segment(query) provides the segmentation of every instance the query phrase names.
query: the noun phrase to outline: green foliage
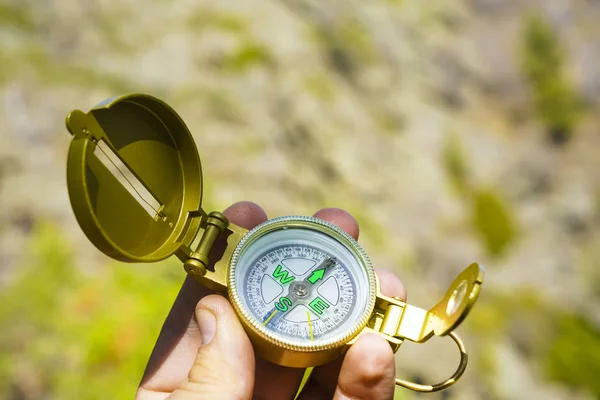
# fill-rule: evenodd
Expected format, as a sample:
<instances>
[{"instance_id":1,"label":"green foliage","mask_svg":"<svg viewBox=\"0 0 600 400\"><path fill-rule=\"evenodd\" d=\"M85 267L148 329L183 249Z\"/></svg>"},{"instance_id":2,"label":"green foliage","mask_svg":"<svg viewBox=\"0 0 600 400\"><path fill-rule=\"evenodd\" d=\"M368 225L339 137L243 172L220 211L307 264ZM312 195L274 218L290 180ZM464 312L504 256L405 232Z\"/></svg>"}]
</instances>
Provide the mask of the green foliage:
<instances>
[{"instance_id":1,"label":"green foliage","mask_svg":"<svg viewBox=\"0 0 600 400\"><path fill-rule=\"evenodd\" d=\"M507 314L504 305L504 301L492 297L488 295L486 298L479 299L476 307L473 313L469 317L469 327L476 333L489 338L496 337L499 335L504 335L510 314Z\"/></svg>"},{"instance_id":2,"label":"green foliage","mask_svg":"<svg viewBox=\"0 0 600 400\"><path fill-rule=\"evenodd\" d=\"M451 183L458 193L462 194L466 194L467 190L467 181L469 172L467 159L458 137L456 134L452 133L447 136L442 156L443 165Z\"/></svg>"},{"instance_id":3,"label":"green foliage","mask_svg":"<svg viewBox=\"0 0 600 400\"><path fill-rule=\"evenodd\" d=\"M499 339L505 335L508 328L511 323L518 323L522 320L531 322L535 321L534 328L540 328L547 325L541 319L547 319L548 315L546 306L535 289L526 286L515 288L509 292L486 292L485 296L479 299L476 306L473 311L469 316L469 327L475 332L482 337Z\"/></svg>"},{"instance_id":4,"label":"green foliage","mask_svg":"<svg viewBox=\"0 0 600 400\"><path fill-rule=\"evenodd\" d=\"M592 322L581 316L570 314L564 314L558 318L557 338L553 342L549 349L547 356L547 372L550 378L567 384L576 387L584 388L590 391L594 397L600 398L600 352L600 330Z\"/></svg>"},{"instance_id":5,"label":"green foliage","mask_svg":"<svg viewBox=\"0 0 600 400\"><path fill-rule=\"evenodd\" d=\"M581 389L586 389L596 398L600 398L600 332L598 327L584 316L570 312L557 310L557 307L544 301L540 294L532 287L525 286L500 293L489 293L480 299L469 317L468 327L478 336L485 339L486 346L482 352L477 355L478 368L493 376L498 361L494 359L494 343L499 340L505 341L507 334L522 354L542 368L549 378Z\"/></svg>"},{"instance_id":6,"label":"green foliage","mask_svg":"<svg viewBox=\"0 0 600 400\"><path fill-rule=\"evenodd\" d=\"M529 18L526 23L523 35L522 52L522 67L533 94L534 105L536 113L545 125L552 139L559 144L568 140L576 124L579 111L578 99L574 89L565 77L563 69L564 55L559 42L558 37L546 21L537 15Z\"/></svg>"},{"instance_id":7,"label":"green foliage","mask_svg":"<svg viewBox=\"0 0 600 400\"><path fill-rule=\"evenodd\" d=\"M252 67L257 65L261 66L269 64L273 61L273 57L270 51L264 46L256 43L248 42L241 46L231 54L226 57L223 64L228 71L238 73L243 72Z\"/></svg>"},{"instance_id":8,"label":"green foliage","mask_svg":"<svg viewBox=\"0 0 600 400\"><path fill-rule=\"evenodd\" d=\"M596 236L581 248L581 258L579 262L579 265L581 273L581 278L590 289L590 295L596 300L600 299L600 236Z\"/></svg>"},{"instance_id":9,"label":"green foliage","mask_svg":"<svg viewBox=\"0 0 600 400\"><path fill-rule=\"evenodd\" d=\"M108 392L112 399L132 398L163 321L178 290L182 276L180 269L164 264L148 266L115 263L92 277L86 277L76 268L59 231L52 224L42 224L36 227L30 250L17 277L0 294L0 399L18 398L95 399L105 398Z\"/></svg>"},{"instance_id":10,"label":"green foliage","mask_svg":"<svg viewBox=\"0 0 600 400\"><path fill-rule=\"evenodd\" d=\"M25 5L7 4L0 3L0 26L11 26L18 29L26 31L31 31L35 26L35 22L31 12Z\"/></svg>"},{"instance_id":11,"label":"green foliage","mask_svg":"<svg viewBox=\"0 0 600 400\"><path fill-rule=\"evenodd\" d=\"M472 187L469 182L470 174L468 160L463 148L456 134L448 134L442 153L442 162L451 185L464 200L466 205L470 205L471 223L481 240L483 245L491 256L501 256L505 251L510 243L516 239L517 233L514 220L507 202L503 199L499 193L491 188L477 189Z\"/></svg>"},{"instance_id":12,"label":"green foliage","mask_svg":"<svg viewBox=\"0 0 600 400\"><path fill-rule=\"evenodd\" d=\"M356 56L362 61L367 63L375 61L377 57L377 49L375 48L371 34L357 19L350 19L339 26L338 31L340 42L344 43L346 46L351 47Z\"/></svg>"},{"instance_id":13,"label":"green foliage","mask_svg":"<svg viewBox=\"0 0 600 400\"><path fill-rule=\"evenodd\" d=\"M187 18L186 23L190 28L195 29L212 28L218 30L235 34L243 34L247 32L248 28L248 22L242 17L232 13L209 11L205 9L202 9L195 13L191 13Z\"/></svg>"},{"instance_id":14,"label":"green foliage","mask_svg":"<svg viewBox=\"0 0 600 400\"><path fill-rule=\"evenodd\" d=\"M517 232L508 206L498 193L490 189L478 190L473 194L472 205L472 222L489 254L493 256L499 256L503 254L507 247L516 237Z\"/></svg>"},{"instance_id":15,"label":"green foliage","mask_svg":"<svg viewBox=\"0 0 600 400\"><path fill-rule=\"evenodd\" d=\"M405 123L402 117L396 113L391 112L382 112L378 113L375 117L375 121L381 133L389 135L396 135L401 134L404 128Z\"/></svg>"},{"instance_id":16,"label":"green foliage","mask_svg":"<svg viewBox=\"0 0 600 400\"><path fill-rule=\"evenodd\" d=\"M331 25L316 25L312 28L311 33L315 41L319 44L330 64L339 74L348 79L352 80L358 69L373 63L378 59L379 54L369 30L356 19L347 19Z\"/></svg>"},{"instance_id":17,"label":"green foliage","mask_svg":"<svg viewBox=\"0 0 600 400\"><path fill-rule=\"evenodd\" d=\"M9 80L14 76L30 70L36 79L35 83L46 86L61 85L72 85L91 88L102 88L114 93L125 93L133 91L135 85L118 75L105 72L92 68L56 60L48 51L37 45L25 46L17 51L9 51L3 52L0 48L0 83Z\"/></svg>"}]
</instances>

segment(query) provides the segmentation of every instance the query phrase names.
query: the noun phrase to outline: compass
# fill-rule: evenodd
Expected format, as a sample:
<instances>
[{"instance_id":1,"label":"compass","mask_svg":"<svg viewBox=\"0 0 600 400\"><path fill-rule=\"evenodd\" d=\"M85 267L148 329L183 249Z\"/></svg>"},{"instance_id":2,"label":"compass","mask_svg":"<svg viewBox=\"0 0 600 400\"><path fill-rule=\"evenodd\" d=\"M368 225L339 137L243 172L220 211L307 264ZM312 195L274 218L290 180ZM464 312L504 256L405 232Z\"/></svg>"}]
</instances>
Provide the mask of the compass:
<instances>
[{"instance_id":1,"label":"compass","mask_svg":"<svg viewBox=\"0 0 600 400\"><path fill-rule=\"evenodd\" d=\"M483 279L483 268L477 263L470 264L454 281L443 298L431 309L422 309L380 293L378 280L367 254L354 239L338 227L317 218L301 216L287 216L269 220L250 230L234 225L220 212L205 212L202 207L202 173L197 147L186 125L177 113L163 101L149 95L131 94L105 100L86 113L76 110L67 115L66 126L72 135L67 164L67 179L70 201L78 223L91 242L106 255L123 262L155 262L174 255L182 261L185 271L203 285L227 295L259 356L276 364L293 367L312 367L330 362L345 353L361 334L370 332L384 337L396 352L404 340L424 343L433 336L448 336L456 342L461 355L459 366L448 380L435 385L425 385L396 379L396 384L418 391L434 391L444 389L457 381L465 370L467 361L465 346L454 330L464 319L477 299Z\"/></svg>"}]
</instances>

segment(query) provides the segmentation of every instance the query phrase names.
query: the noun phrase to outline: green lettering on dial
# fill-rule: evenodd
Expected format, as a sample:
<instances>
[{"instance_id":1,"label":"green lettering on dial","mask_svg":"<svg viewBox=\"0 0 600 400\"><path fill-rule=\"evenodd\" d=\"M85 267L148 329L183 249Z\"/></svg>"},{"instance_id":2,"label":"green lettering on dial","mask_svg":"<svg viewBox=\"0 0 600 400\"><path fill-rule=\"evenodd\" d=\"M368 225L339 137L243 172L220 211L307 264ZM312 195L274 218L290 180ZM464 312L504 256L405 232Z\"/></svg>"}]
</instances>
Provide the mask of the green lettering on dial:
<instances>
[{"instance_id":1,"label":"green lettering on dial","mask_svg":"<svg viewBox=\"0 0 600 400\"><path fill-rule=\"evenodd\" d=\"M316 314L321 315L326 308L329 308L329 304L319 297L317 297L309 303L309 306Z\"/></svg>"},{"instance_id":2,"label":"green lettering on dial","mask_svg":"<svg viewBox=\"0 0 600 400\"><path fill-rule=\"evenodd\" d=\"M285 269L280 265L278 265L272 274L275 279L280 281L282 284L286 284L294 280L295 278L294 276L289 274L289 271Z\"/></svg>"},{"instance_id":3,"label":"green lettering on dial","mask_svg":"<svg viewBox=\"0 0 600 400\"><path fill-rule=\"evenodd\" d=\"M287 311L289 307L293 306L292 305L292 301L288 298L286 297L282 297L279 301L275 303L275 308L280 311L283 312Z\"/></svg>"}]
</instances>

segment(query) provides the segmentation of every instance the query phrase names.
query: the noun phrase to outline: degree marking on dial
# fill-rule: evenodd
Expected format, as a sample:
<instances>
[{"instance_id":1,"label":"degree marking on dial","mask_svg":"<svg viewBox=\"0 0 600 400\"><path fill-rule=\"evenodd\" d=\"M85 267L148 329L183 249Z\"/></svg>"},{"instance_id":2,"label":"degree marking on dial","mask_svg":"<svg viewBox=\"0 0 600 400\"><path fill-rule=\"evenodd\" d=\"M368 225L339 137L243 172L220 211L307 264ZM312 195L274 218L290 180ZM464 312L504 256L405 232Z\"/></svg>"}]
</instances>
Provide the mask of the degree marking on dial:
<instances>
[{"instance_id":1,"label":"degree marking on dial","mask_svg":"<svg viewBox=\"0 0 600 400\"><path fill-rule=\"evenodd\" d=\"M334 277L331 276L323 282L317 289L317 293L321 295L324 299L332 305L337 305L339 300L340 294L339 285L337 281Z\"/></svg>"},{"instance_id":2,"label":"degree marking on dial","mask_svg":"<svg viewBox=\"0 0 600 400\"><path fill-rule=\"evenodd\" d=\"M312 268L313 268L316 263L316 261L298 257L292 257L286 258L281 260L281 264L288 269L295 275L299 277L304 275Z\"/></svg>"}]
</instances>

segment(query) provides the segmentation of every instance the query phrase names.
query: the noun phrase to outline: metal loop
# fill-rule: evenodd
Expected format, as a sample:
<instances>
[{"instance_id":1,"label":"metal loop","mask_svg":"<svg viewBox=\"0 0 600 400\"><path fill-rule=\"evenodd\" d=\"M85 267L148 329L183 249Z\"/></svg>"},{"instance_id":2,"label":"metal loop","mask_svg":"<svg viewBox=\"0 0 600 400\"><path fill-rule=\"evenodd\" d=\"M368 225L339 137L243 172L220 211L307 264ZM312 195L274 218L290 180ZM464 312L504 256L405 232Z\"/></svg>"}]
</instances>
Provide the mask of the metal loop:
<instances>
[{"instance_id":1,"label":"metal loop","mask_svg":"<svg viewBox=\"0 0 600 400\"><path fill-rule=\"evenodd\" d=\"M459 366L451 377L445 381L434 385L424 385L396 378L395 382L396 384L418 392L433 392L445 389L454 384L462 375L466 369L468 361L468 357L465 346L459 336L453 332L449 332L448 334L456 343L460 351L460 357L461 355Z\"/></svg>"}]
</instances>

